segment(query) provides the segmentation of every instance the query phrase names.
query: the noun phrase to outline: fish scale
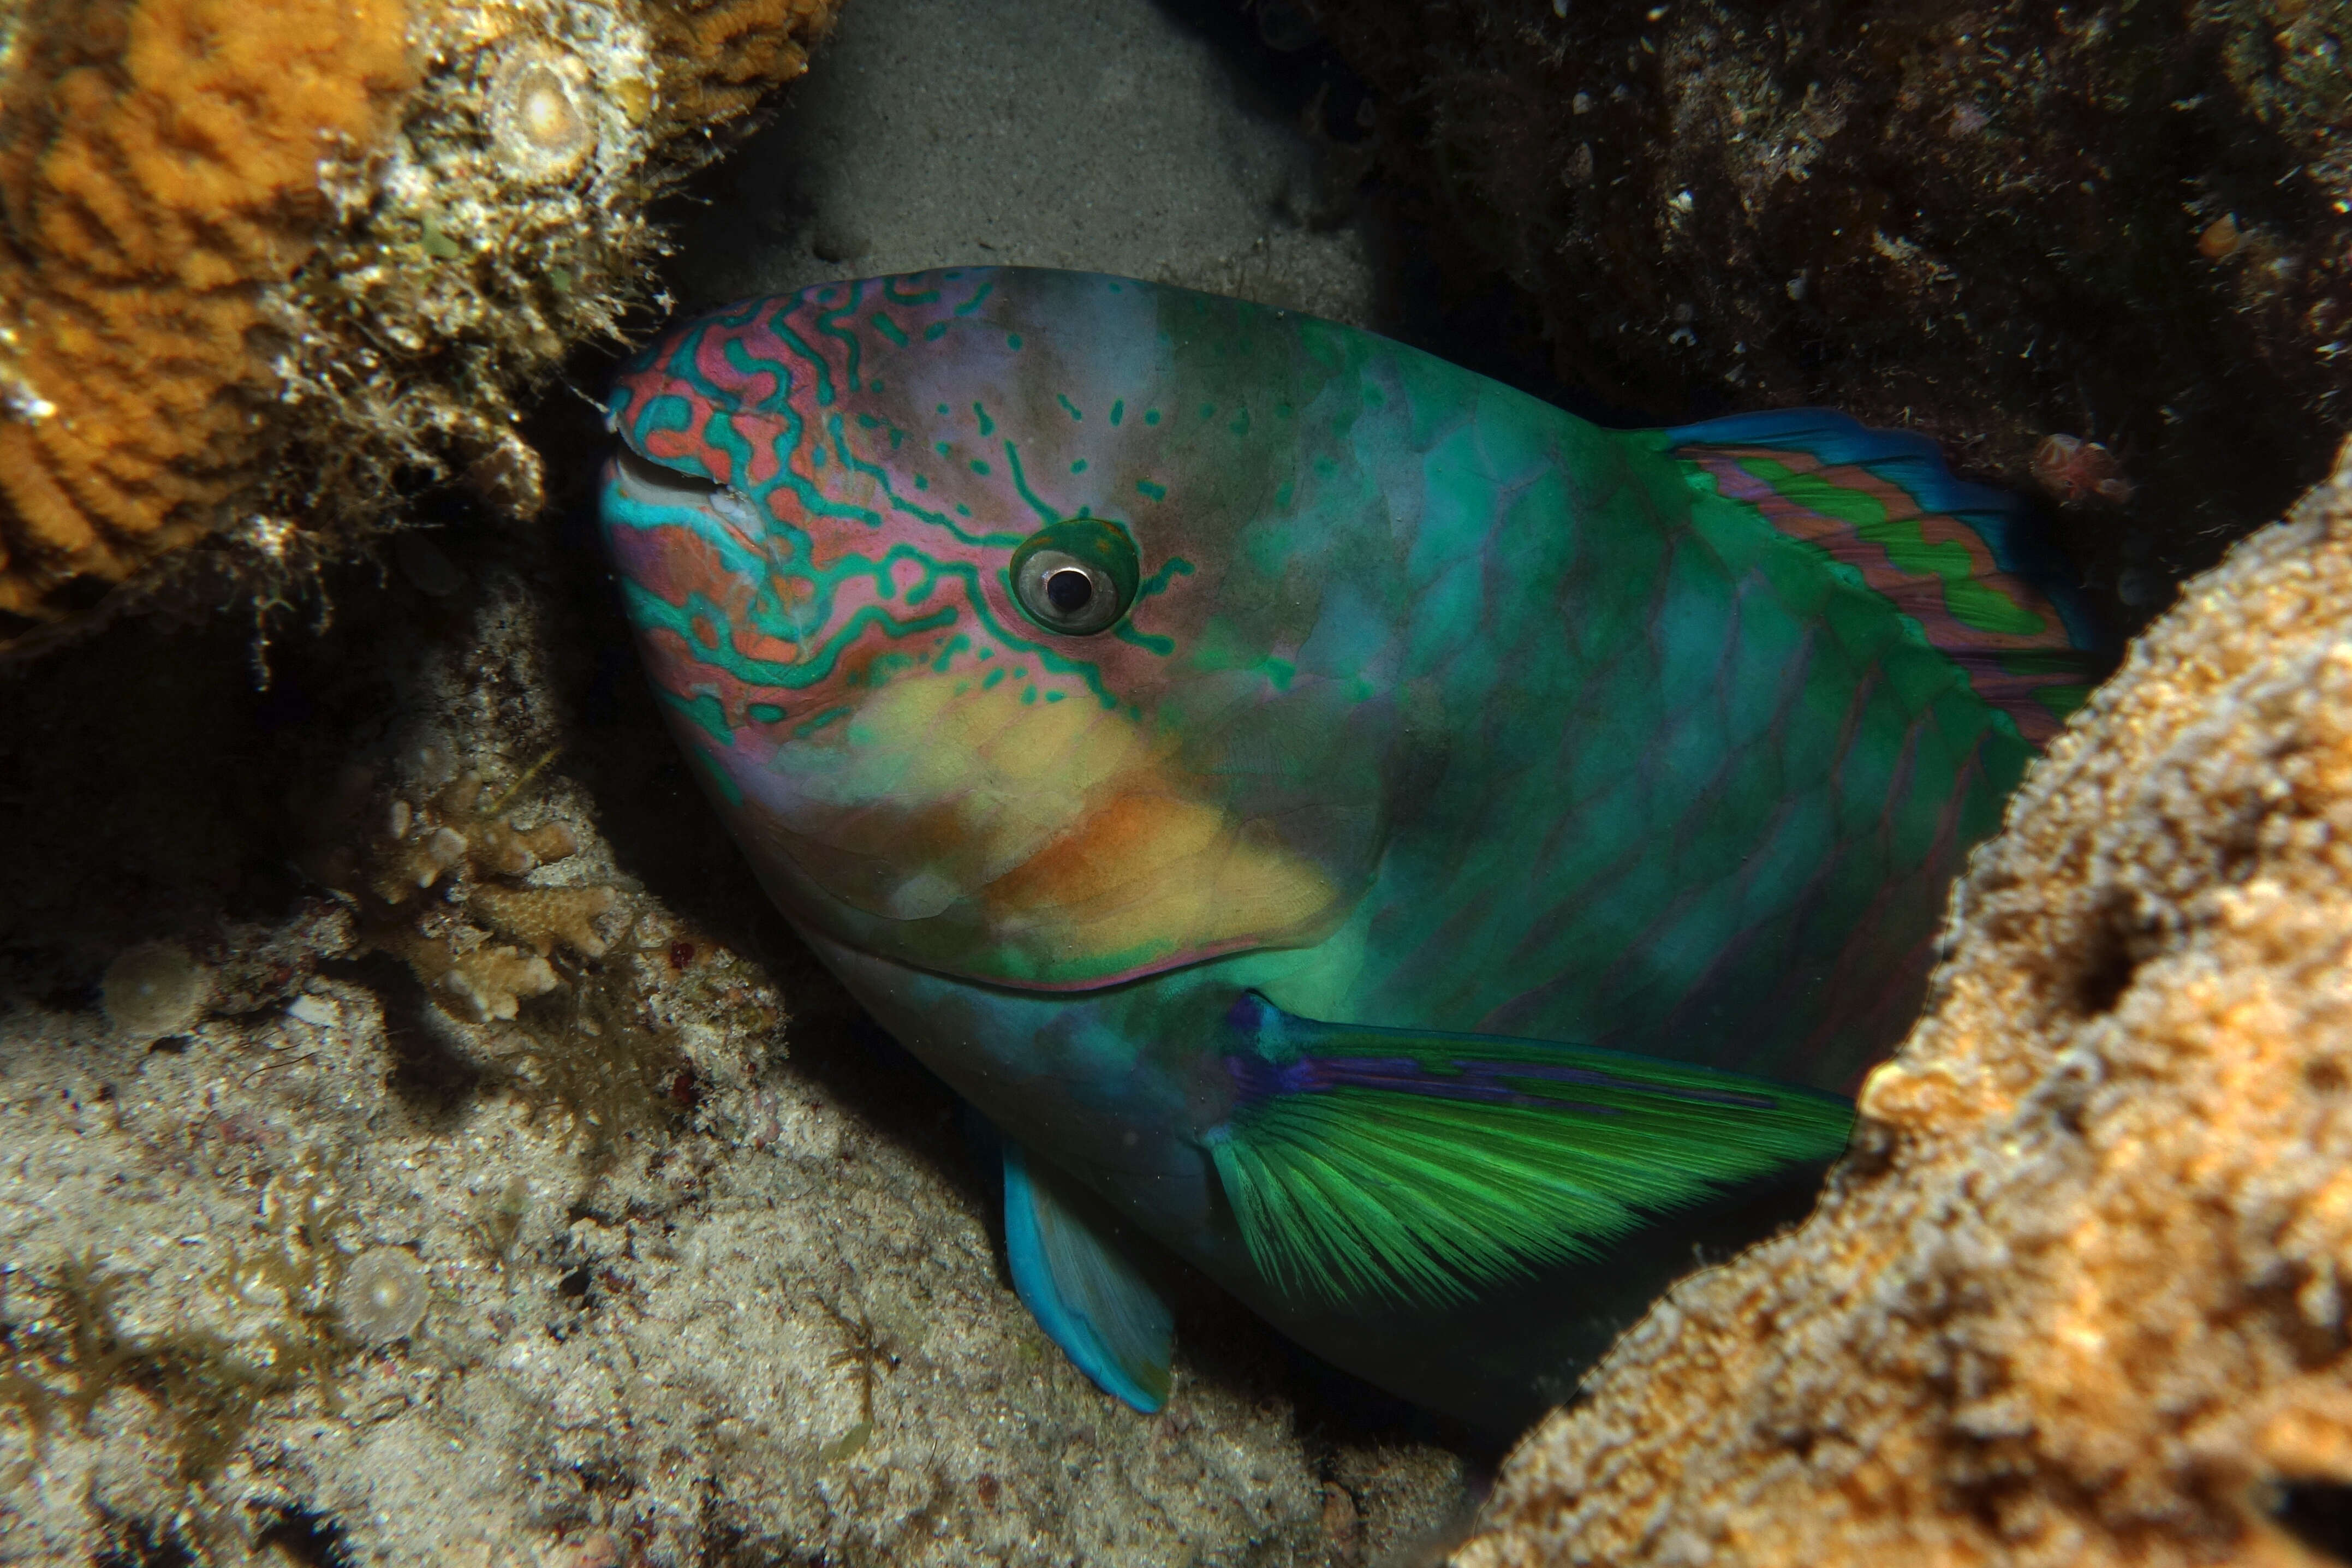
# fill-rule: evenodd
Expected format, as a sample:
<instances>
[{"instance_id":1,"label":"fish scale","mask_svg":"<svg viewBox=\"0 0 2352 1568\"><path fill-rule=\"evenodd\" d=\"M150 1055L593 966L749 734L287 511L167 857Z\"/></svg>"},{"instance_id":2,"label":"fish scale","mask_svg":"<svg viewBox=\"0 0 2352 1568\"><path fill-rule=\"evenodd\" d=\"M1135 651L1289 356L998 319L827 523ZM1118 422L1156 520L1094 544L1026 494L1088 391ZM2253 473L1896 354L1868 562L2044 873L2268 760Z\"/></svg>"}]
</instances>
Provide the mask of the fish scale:
<instances>
[{"instance_id":1,"label":"fish scale","mask_svg":"<svg viewBox=\"0 0 2352 1568\"><path fill-rule=\"evenodd\" d=\"M652 680L681 742L772 897L873 1013L1003 1132L1011 1271L1042 1323L1104 1387L1145 1408L1166 1396L1167 1322L1125 1232L1169 1245L1317 1351L1412 1396L1500 1425L1555 1393L1703 1239L1735 1238L1810 1180L1843 1141L1849 1094L1916 1009L1946 887L2099 660L2063 577L2005 499L1953 481L1926 444L1810 410L1663 431L1612 432L1399 343L1293 313L1129 280L1019 269L952 269L746 302L677 327L628 366L614 392L604 527Z\"/></svg>"}]
</instances>

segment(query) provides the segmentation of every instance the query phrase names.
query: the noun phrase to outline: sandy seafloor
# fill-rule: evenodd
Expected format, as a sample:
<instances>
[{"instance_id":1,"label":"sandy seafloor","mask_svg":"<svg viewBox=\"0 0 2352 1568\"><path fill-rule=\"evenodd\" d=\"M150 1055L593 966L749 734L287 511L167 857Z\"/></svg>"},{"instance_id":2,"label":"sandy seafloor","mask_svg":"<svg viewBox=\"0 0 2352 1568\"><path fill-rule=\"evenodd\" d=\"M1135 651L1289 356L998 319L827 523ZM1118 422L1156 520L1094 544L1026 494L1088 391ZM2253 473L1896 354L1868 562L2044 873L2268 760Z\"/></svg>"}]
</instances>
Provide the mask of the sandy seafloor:
<instances>
[{"instance_id":1,"label":"sandy seafloor","mask_svg":"<svg viewBox=\"0 0 2352 1568\"><path fill-rule=\"evenodd\" d=\"M674 277L688 307L825 281L960 264L1069 267L1138 277L1253 298L1361 325L1374 325L1380 290L1370 249L1342 188L1354 166L1327 123L1350 131L1355 91L1318 50L1269 51L1227 0L1103 0L1061 6L1022 0L856 0L778 122L743 149L708 190L711 204L684 229Z\"/></svg>"},{"instance_id":2,"label":"sandy seafloor","mask_svg":"<svg viewBox=\"0 0 2352 1568\"><path fill-rule=\"evenodd\" d=\"M593 411L559 387L537 427L566 505L531 528L490 523L457 500L419 507L434 526L275 614L263 649L247 615L135 622L0 686L0 1554L5 1563L1396 1563L1421 1560L1463 1514L1475 1469L1428 1423L1318 1372L1205 1285L1181 1298L1175 1397L1152 1418L1101 1396L1042 1338L1006 1285L985 1176L963 1146L945 1092L877 1040L768 908L679 766L639 679L576 498L593 454ZM1192 17L1141 1L857 0L776 124L697 189L669 286L685 305L838 277L971 261L1087 267L1193 284L1378 325L1382 276L1345 198L1359 168L1346 145L1300 130L1318 57L1263 49L1213 0ZM124 952L160 941L202 966L203 1009L144 1028L99 981ZM502 822L544 829L535 851L501 861ZM390 1266L407 1291L370 1306L356 1283Z\"/></svg>"}]
</instances>

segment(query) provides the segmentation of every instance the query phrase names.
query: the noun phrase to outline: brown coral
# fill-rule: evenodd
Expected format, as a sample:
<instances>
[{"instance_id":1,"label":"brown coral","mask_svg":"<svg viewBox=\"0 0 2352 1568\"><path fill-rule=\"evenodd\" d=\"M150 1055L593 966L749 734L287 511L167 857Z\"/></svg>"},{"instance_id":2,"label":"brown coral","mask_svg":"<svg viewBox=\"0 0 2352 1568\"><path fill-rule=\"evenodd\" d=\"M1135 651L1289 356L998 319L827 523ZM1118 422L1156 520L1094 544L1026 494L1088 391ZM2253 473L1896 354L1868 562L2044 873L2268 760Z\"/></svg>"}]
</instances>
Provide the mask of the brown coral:
<instances>
[{"instance_id":1,"label":"brown coral","mask_svg":"<svg viewBox=\"0 0 2352 1568\"><path fill-rule=\"evenodd\" d=\"M1464 1568L1542 1563L2313 1563L2352 1483L2352 446L2328 485L2190 588L2027 781L2006 832L1981 854L1958 893L1952 947L1930 1016L1864 1089L1859 1141L1811 1224L1683 1287L1615 1347L1576 1409L1552 1417L1515 1456Z\"/></svg>"},{"instance_id":2,"label":"brown coral","mask_svg":"<svg viewBox=\"0 0 2352 1568\"><path fill-rule=\"evenodd\" d=\"M0 612L37 619L58 612L61 585L80 575L109 582L221 524L225 504L252 479L265 451L272 375L254 340L266 327L261 290L285 281L310 253L325 205L319 193L321 163L355 158L376 141L388 110L412 83L399 1L288 0L268 7L229 0L103 0L90 6L54 5L26 24L26 59L11 76L0 132Z\"/></svg>"},{"instance_id":3,"label":"brown coral","mask_svg":"<svg viewBox=\"0 0 2352 1568\"><path fill-rule=\"evenodd\" d=\"M832 25L838 0L677 0L658 9L653 18L657 55L664 62L662 120L680 131L726 124L749 112L771 85L795 78L806 70L806 41L821 37Z\"/></svg>"}]
</instances>

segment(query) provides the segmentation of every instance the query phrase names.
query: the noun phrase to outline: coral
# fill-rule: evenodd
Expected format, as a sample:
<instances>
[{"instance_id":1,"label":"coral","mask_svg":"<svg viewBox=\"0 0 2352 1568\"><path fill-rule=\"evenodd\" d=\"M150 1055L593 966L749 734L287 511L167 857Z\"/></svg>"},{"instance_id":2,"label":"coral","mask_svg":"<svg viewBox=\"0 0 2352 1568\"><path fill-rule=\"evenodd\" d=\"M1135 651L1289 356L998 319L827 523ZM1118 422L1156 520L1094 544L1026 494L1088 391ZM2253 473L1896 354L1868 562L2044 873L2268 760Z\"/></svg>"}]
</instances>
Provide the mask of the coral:
<instances>
[{"instance_id":1,"label":"coral","mask_svg":"<svg viewBox=\"0 0 2352 1568\"><path fill-rule=\"evenodd\" d=\"M514 1019L521 1000L554 990L560 982L547 957L560 945L585 958L602 957L607 946L593 922L615 908L620 895L610 885L523 887L494 879L520 878L545 863L572 857L578 846L572 830L557 821L519 830L502 810L528 783L534 768L494 799L478 771L468 769L446 779L447 758L430 749L416 756L420 802L378 789L373 773L356 768L346 775L320 825L331 833L370 821L379 828L314 850L310 869L320 881L353 900L362 914L361 942L402 956L423 983L446 1000L459 1002L477 1021Z\"/></svg>"},{"instance_id":2,"label":"coral","mask_svg":"<svg viewBox=\"0 0 2352 1568\"><path fill-rule=\"evenodd\" d=\"M2327 484L2189 587L2026 780L2004 834L1982 851L1960 886L1931 1012L1864 1088L1857 1143L1809 1224L1679 1288L1595 1370L1580 1406L1552 1417L1512 1458L1463 1568L1557 1563L2170 1564L2339 1561L2352 1458L2352 995L2343 979L2352 957L2352 445Z\"/></svg>"},{"instance_id":3,"label":"coral","mask_svg":"<svg viewBox=\"0 0 2352 1568\"><path fill-rule=\"evenodd\" d=\"M1377 93L1383 165L1469 316L1492 324L1506 296L1528 342L1518 373L1664 423L1748 408L1817 403L1930 434L1978 474L2026 491L2035 446L2053 430L2105 444L2138 483L2128 504L2090 493L2063 523L2071 551L2108 588L2139 538L2169 579L2186 575L2325 472L2352 386L2352 109L2340 52L2352 33L2347 0L2199 0L2184 6L2117 0L2060 7L2016 0L1907 5L1528 4L1522 0L1307 0L1334 42ZM2126 601L2116 618L2126 626L2153 609Z\"/></svg>"},{"instance_id":4,"label":"coral","mask_svg":"<svg viewBox=\"0 0 2352 1568\"><path fill-rule=\"evenodd\" d=\"M2136 488L2124 477L2114 454L2104 444L2063 434L2049 435L2034 449L2028 469L2036 484L2047 494L2063 503L2077 503L2095 498L2119 504L2130 501Z\"/></svg>"},{"instance_id":5,"label":"coral","mask_svg":"<svg viewBox=\"0 0 2352 1568\"><path fill-rule=\"evenodd\" d=\"M371 1249L352 1262L345 1270L337 1299L341 1321L354 1337L373 1343L387 1343L408 1337L422 1322L431 1293L425 1271L412 1254L399 1248Z\"/></svg>"},{"instance_id":6,"label":"coral","mask_svg":"<svg viewBox=\"0 0 2352 1568\"><path fill-rule=\"evenodd\" d=\"M521 937L543 956L559 942L583 957L603 957L607 946L595 930L593 921L614 909L619 895L610 887L511 888L491 883L475 887L468 904L496 931Z\"/></svg>"},{"instance_id":7,"label":"coral","mask_svg":"<svg viewBox=\"0 0 2352 1568\"><path fill-rule=\"evenodd\" d=\"M515 1019L522 999L543 995L556 988L559 979L543 956L509 947L488 946L467 951L457 950L446 936L418 944L410 960L421 978L467 1005L478 1021Z\"/></svg>"},{"instance_id":8,"label":"coral","mask_svg":"<svg viewBox=\"0 0 2352 1568\"><path fill-rule=\"evenodd\" d=\"M507 808L529 793L554 753L550 750L496 791L475 767L459 768L443 747L425 746L392 770L404 781L388 786L375 768L348 768L322 803L307 808L315 841L305 857L308 873L348 900L357 917L352 946L396 956L442 1010L444 1035L476 1069L504 1078L535 1105L556 1108L599 1161L614 1157L625 1142L667 1129L692 1102L694 1076L670 1026L646 1005L653 976L678 940L670 924L648 910L626 908L622 892L607 883L528 883L522 878L579 854L580 836L560 819L517 828ZM625 933L617 946L597 925L607 920Z\"/></svg>"},{"instance_id":9,"label":"coral","mask_svg":"<svg viewBox=\"0 0 2352 1568\"><path fill-rule=\"evenodd\" d=\"M542 504L541 458L516 432L520 396L583 339L614 337L660 240L643 214L648 199L727 143L710 125L740 119L763 89L804 69L803 40L830 16L831 0L657 0L639 9L591 0L235 3L231 0L20 0L0 55L0 649L37 649L168 582L196 604L244 584L266 609L300 591L325 558L393 522L400 497L454 475L493 507L525 516Z\"/></svg>"},{"instance_id":10,"label":"coral","mask_svg":"<svg viewBox=\"0 0 2352 1568\"><path fill-rule=\"evenodd\" d=\"M673 0L656 9L653 18L656 57L664 62L659 120L676 133L693 133L736 120L751 110L770 85L797 78L806 69L806 44L830 29L838 0Z\"/></svg>"},{"instance_id":11,"label":"coral","mask_svg":"<svg viewBox=\"0 0 2352 1568\"><path fill-rule=\"evenodd\" d=\"M211 974L177 945L167 943L143 943L124 950L109 966L101 980L101 1004L110 1024L124 1037L144 1041L179 1033L193 1025L202 1015L213 988Z\"/></svg>"}]
</instances>

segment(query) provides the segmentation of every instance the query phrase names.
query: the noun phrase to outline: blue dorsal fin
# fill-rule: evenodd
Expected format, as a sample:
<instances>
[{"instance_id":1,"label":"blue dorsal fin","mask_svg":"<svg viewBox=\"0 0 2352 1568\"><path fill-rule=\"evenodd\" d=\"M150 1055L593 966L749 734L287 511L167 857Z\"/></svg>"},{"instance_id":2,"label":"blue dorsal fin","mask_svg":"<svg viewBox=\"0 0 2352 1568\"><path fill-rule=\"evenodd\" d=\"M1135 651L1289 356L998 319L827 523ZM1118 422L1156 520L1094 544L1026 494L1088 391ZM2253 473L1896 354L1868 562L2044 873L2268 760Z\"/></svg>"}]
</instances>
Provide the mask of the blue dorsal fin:
<instances>
[{"instance_id":1,"label":"blue dorsal fin","mask_svg":"<svg viewBox=\"0 0 2352 1568\"><path fill-rule=\"evenodd\" d=\"M1043 1163L1032 1163L1023 1147L1008 1140L1003 1145L1007 1256L1015 1291L1044 1331L1099 1388L1144 1413L1157 1412L1169 1397L1173 1317L1163 1298L1111 1237L1112 1223L1067 1178Z\"/></svg>"},{"instance_id":2,"label":"blue dorsal fin","mask_svg":"<svg viewBox=\"0 0 2352 1568\"><path fill-rule=\"evenodd\" d=\"M2010 715L2026 740L2042 745L2112 664L2113 649L2081 591L2078 574L2048 540L2021 497L1953 477L1932 442L1914 433L1872 429L1832 411L1808 408L1742 414L1664 431L1672 454L1692 465L1722 499L1751 508L1771 526L1859 571L1869 587L1914 621L1928 642L1961 666L1980 698Z\"/></svg>"},{"instance_id":3,"label":"blue dorsal fin","mask_svg":"<svg viewBox=\"0 0 2352 1568\"><path fill-rule=\"evenodd\" d=\"M1290 1015L1255 993L1244 993L1227 1015L1224 1061L1234 1090L1234 1112L1204 1138L1255 1265L1276 1288L1342 1303L1375 1299L1432 1302L1466 1298L1481 1286L1549 1264L1590 1257L1649 1218L1809 1165L1826 1164L1845 1147L1853 1107L1841 1097L1684 1062L1525 1040L1320 1023Z\"/></svg>"}]
</instances>

